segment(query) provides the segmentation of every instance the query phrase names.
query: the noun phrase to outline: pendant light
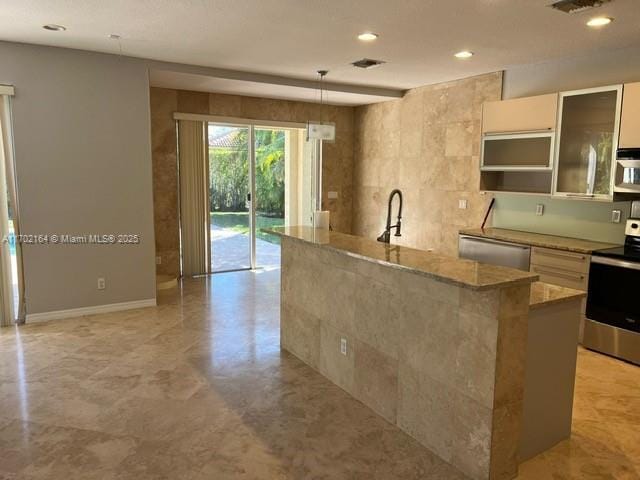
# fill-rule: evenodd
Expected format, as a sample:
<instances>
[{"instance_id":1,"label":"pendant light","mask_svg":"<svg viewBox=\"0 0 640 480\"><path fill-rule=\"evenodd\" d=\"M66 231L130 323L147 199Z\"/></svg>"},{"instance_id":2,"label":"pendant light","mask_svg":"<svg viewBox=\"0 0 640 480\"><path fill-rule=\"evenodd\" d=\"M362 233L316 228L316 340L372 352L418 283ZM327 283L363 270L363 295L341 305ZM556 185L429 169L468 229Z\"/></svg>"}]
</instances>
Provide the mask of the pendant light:
<instances>
[{"instance_id":1,"label":"pendant light","mask_svg":"<svg viewBox=\"0 0 640 480\"><path fill-rule=\"evenodd\" d=\"M307 126L307 140L319 140L333 142L335 141L335 123L326 121L308 121ZM328 70L317 70L320 96L319 109L319 115L322 119L322 112L324 104L324 91L323 84L325 76L328 74Z\"/></svg>"}]
</instances>

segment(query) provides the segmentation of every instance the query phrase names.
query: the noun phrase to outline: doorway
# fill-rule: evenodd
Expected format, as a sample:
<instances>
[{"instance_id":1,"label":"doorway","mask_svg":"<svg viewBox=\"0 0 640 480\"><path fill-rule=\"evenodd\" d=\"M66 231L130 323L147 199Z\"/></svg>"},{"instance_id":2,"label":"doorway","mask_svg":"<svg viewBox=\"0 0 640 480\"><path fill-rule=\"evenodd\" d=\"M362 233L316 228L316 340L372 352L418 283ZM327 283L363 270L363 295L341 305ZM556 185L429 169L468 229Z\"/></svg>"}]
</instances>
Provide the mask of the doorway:
<instances>
[{"instance_id":1,"label":"doorway","mask_svg":"<svg viewBox=\"0 0 640 480\"><path fill-rule=\"evenodd\" d=\"M321 147L318 141L306 141L306 128L298 125L209 121L207 125L207 138L209 191L208 195L210 252L210 272L215 273L260 268L274 268L280 266L280 238L262 232L264 228L289 225L311 225L313 211L318 209L320 196L319 181L321 162Z\"/></svg>"}]
</instances>

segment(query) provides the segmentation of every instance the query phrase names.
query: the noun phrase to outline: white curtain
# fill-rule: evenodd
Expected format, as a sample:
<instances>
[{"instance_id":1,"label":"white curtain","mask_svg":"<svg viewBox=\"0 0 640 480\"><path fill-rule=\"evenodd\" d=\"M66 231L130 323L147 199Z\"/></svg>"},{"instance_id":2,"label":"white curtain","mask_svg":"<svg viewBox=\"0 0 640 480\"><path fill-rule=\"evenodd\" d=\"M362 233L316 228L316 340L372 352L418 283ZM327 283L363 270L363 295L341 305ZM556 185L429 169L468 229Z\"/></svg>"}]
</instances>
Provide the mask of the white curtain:
<instances>
[{"instance_id":1,"label":"white curtain","mask_svg":"<svg viewBox=\"0 0 640 480\"><path fill-rule=\"evenodd\" d=\"M187 120L178 120L178 147L180 187L180 202L182 262L182 275L189 276L210 273L210 253L209 188L206 122Z\"/></svg>"},{"instance_id":2,"label":"white curtain","mask_svg":"<svg viewBox=\"0 0 640 480\"><path fill-rule=\"evenodd\" d=\"M22 264L22 254L20 242L15 241L15 259L17 270L13 275L10 245L5 239L9 239L9 207L11 211L11 216L13 221L14 233L17 237L20 231L19 224L15 169L13 147L11 108L11 94L0 95L0 236L3 240L0 249L0 280L1 284L0 293L0 326L7 326L13 324L16 320L20 322L25 318L24 283ZM14 305L14 295L17 295L17 312Z\"/></svg>"}]
</instances>

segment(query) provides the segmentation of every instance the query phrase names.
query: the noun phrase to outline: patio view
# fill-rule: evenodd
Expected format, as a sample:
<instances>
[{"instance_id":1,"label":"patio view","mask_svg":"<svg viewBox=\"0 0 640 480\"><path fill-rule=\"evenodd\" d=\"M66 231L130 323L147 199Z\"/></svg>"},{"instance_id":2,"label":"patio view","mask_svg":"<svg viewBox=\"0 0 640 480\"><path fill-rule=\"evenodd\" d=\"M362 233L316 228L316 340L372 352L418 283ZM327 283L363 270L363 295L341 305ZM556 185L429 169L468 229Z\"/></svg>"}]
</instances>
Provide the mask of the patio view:
<instances>
[{"instance_id":1,"label":"patio view","mask_svg":"<svg viewBox=\"0 0 640 480\"><path fill-rule=\"evenodd\" d=\"M211 247L211 271L218 272L251 267L250 248L251 243L250 214L249 128L210 124L209 129L209 160ZM285 153L286 133L284 129L255 128L256 231L256 265L263 267L280 266L280 252L279 239L261 232L260 228L285 225Z\"/></svg>"}]
</instances>

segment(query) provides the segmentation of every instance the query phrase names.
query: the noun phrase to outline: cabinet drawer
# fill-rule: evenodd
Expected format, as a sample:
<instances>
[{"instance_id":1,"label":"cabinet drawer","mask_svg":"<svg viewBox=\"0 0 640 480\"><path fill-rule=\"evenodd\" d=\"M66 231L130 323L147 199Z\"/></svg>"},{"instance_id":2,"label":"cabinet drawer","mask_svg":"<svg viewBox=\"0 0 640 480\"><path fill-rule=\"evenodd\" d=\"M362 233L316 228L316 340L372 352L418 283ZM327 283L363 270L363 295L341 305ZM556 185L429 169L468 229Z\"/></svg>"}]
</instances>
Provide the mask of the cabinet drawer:
<instances>
[{"instance_id":1,"label":"cabinet drawer","mask_svg":"<svg viewBox=\"0 0 640 480\"><path fill-rule=\"evenodd\" d=\"M531 264L541 266L546 266L551 267L555 270L567 270L571 272L582 273L588 273L589 269L590 255L544 248L535 247L532 249Z\"/></svg>"},{"instance_id":2,"label":"cabinet drawer","mask_svg":"<svg viewBox=\"0 0 640 480\"><path fill-rule=\"evenodd\" d=\"M537 265L531 264L530 271L539 275L539 281L552 284L584 291L586 291L588 287L588 273L574 272L555 268L544 265Z\"/></svg>"}]
</instances>

